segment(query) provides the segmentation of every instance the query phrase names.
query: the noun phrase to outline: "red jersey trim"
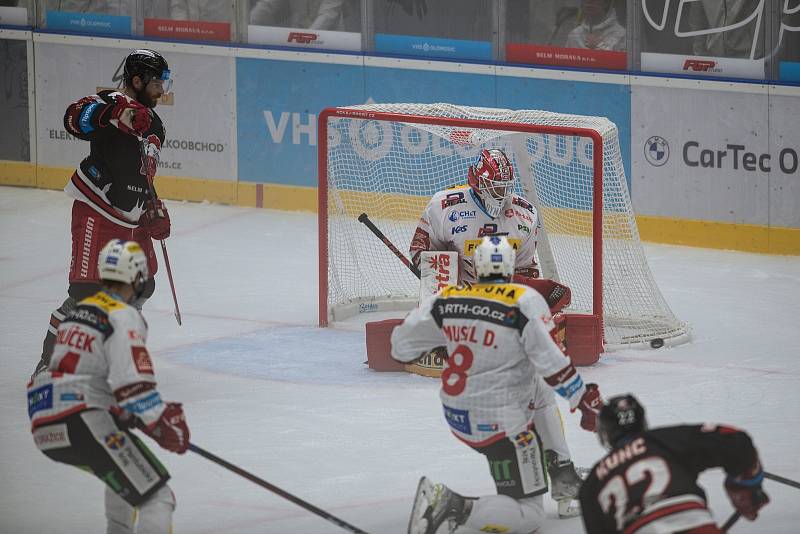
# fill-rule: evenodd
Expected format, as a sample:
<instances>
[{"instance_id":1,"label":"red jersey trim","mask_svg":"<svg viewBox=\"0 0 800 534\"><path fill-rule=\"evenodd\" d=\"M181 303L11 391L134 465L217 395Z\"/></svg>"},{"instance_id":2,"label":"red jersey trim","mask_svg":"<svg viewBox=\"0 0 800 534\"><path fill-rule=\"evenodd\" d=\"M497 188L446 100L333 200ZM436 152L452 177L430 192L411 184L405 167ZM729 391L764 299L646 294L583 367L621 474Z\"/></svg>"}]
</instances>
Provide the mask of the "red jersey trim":
<instances>
[{"instance_id":1,"label":"red jersey trim","mask_svg":"<svg viewBox=\"0 0 800 534\"><path fill-rule=\"evenodd\" d=\"M647 515L641 517L624 529L624 534L633 534L647 524L669 515L675 514L689 510L698 509L706 510L706 506L698 502L685 502L659 509Z\"/></svg>"}]
</instances>

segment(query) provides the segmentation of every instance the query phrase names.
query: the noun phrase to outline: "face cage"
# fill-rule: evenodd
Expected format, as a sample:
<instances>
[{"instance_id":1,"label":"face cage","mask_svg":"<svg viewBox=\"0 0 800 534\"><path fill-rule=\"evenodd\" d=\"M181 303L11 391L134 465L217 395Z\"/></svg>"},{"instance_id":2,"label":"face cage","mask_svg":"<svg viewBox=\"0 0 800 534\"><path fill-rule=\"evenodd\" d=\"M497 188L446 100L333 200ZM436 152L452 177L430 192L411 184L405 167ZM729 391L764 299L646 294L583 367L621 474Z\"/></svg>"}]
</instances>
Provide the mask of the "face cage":
<instances>
[{"instance_id":1,"label":"face cage","mask_svg":"<svg viewBox=\"0 0 800 534\"><path fill-rule=\"evenodd\" d=\"M504 206L513 193L514 184L513 180L491 180L481 176L478 180L478 192L480 197L483 202L487 212L492 218L498 217ZM500 188L504 191L499 197L495 196Z\"/></svg>"}]
</instances>

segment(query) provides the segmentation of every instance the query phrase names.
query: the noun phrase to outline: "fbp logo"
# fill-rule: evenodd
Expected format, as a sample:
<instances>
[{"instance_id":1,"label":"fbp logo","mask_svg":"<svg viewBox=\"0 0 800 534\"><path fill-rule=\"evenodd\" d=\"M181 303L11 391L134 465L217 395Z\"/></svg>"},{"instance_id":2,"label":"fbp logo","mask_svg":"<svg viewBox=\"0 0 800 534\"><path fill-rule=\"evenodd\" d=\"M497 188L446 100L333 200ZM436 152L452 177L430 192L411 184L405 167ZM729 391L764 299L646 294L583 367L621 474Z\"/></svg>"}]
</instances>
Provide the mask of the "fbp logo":
<instances>
[{"instance_id":1,"label":"fbp logo","mask_svg":"<svg viewBox=\"0 0 800 534\"><path fill-rule=\"evenodd\" d=\"M708 60L686 59L683 66L683 70L687 71L704 72L714 71L717 64L717 61Z\"/></svg>"},{"instance_id":2,"label":"fbp logo","mask_svg":"<svg viewBox=\"0 0 800 534\"><path fill-rule=\"evenodd\" d=\"M652 136L646 140L644 146L644 155L646 160L652 165L658 167L663 166L669 160L669 144L665 139L659 136Z\"/></svg>"},{"instance_id":3,"label":"fbp logo","mask_svg":"<svg viewBox=\"0 0 800 534\"><path fill-rule=\"evenodd\" d=\"M301 44L309 44L317 40L319 36L315 33L299 32L289 32L287 42L295 42Z\"/></svg>"}]
</instances>

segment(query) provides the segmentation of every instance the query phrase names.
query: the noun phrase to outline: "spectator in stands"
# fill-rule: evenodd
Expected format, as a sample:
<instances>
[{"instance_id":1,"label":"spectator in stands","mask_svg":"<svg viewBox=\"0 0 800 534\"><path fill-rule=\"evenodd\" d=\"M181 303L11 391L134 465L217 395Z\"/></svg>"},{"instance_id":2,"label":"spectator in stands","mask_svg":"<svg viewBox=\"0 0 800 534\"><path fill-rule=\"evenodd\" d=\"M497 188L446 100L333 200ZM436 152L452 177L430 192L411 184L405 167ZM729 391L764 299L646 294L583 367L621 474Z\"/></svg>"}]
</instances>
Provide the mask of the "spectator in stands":
<instances>
[{"instance_id":1,"label":"spectator in stands","mask_svg":"<svg viewBox=\"0 0 800 534\"><path fill-rule=\"evenodd\" d=\"M694 36L693 51L694 55L754 59L764 57L764 38L763 29L765 25L757 23L758 15L757 10L761 0L703 0L691 4L689 24L692 31L710 30L710 33ZM752 19L742 26L726 30L726 28L748 19ZM761 29L758 35L754 34L757 27Z\"/></svg>"},{"instance_id":2,"label":"spectator in stands","mask_svg":"<svg viewBox=\"0 0 800 534\"><path fill-rule=\"evenodd\" d=\"M569 33L565 47L571 48L583 48L599 50L622 51L626 50L626 29L619 24L612 0L583 0L581 4L581 23Z\"/></svg>"},{"instance_id":3,"label":"spectator in stands","mask_svg":"<svg viewBox=\"0 0 800 534\"><path fill-rule=\"evenodd\" d=\"M234 5L232 1L209 0L170 0L170 18L176 20L195 20L225 22L229 22L233 20L234 16Z\"/></svg>"},{"instance_id":4,"label":"spectator in stands","mask_svg":"<svg viewBox=\"0 0 800 534\"><path fill-rule=\"evenodd\" d=\"M322 30L349 31L360 31L359 27L353 27L352 21L357 19L360 15L360 5L358 0L252 0L251 4L250 23L256 25L273 26Z\"/></svg>"}]
</instances>

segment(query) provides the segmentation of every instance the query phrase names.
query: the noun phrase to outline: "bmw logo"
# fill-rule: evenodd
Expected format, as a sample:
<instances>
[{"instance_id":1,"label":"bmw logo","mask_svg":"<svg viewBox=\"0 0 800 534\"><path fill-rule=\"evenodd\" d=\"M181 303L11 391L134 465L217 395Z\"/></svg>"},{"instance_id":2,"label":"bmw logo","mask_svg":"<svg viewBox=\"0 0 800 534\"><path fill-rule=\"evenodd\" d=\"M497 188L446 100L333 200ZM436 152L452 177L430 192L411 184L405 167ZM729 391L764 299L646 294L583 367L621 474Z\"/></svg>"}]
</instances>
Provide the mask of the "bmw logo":
<instances>
[{"instance_id":1,"label":"bmw logo","mask_svg":"<svg viewBox=\"0 0 800 534\"><path fill-rule=\"evenodd\" d=\"M652 165L658 167L662 166L669 160L669 146L667 140L659 136L652 136L644 143L644 155L646 160Z\"/></svg>"}]
</instances>

